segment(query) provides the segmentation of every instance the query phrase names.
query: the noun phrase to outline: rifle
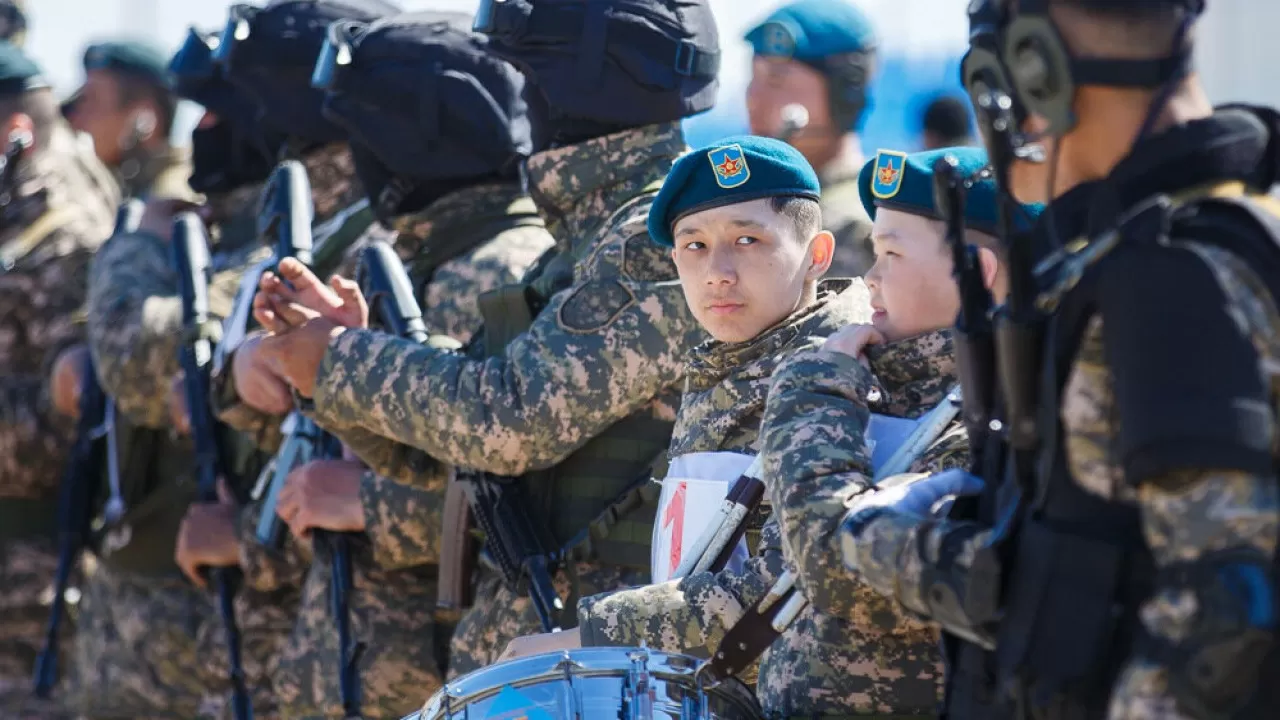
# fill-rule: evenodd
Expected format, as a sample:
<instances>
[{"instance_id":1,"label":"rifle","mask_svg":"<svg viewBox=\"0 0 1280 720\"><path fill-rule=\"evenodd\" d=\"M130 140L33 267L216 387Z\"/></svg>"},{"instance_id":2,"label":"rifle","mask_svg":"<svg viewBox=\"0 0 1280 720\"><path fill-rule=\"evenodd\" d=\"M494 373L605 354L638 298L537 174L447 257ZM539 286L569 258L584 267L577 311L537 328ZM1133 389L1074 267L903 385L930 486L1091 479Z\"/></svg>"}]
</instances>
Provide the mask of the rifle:
<instances>
[{"instance_id":1,"label":"rifle","mask_svg":"<svg viewBox=\"0 0 1280 720\"><path fill-rule=\"evenodd\" d=\"M98 381L91 357L83 364L76 437L61 480L58 500L59 554L55 577L55 592L51 606L44 645L36 660L32 691L38 698L48 698L57 680L58 637L65 612L65 596L70 584L70 578L80 556L88 545L97 504L98 475L106 459L106 449L100 441L106 432L108 398ZM113 235L136 231L140 225L145 208L141 201L134 199L122 203L118 210Z\"/></svg>"},{"instance_id":2,"label":"rifle","mask_svg":"<svg viewBox=\"0 0 1280 720\"><path fill-rule=\"evenodd\" d=\"M292 256L310 267L313 261L311 226L313 211L309 181L302 165L296 161L285 161L276 168L264 192L262 210L259 217L259 234L276 236L276 260ZM316 558L328 557L331 566L330 609L337 630L339 646L339 681L341 701L346 719L360 718L361 691L357 666L365 646L354 641L351 634L349 599L353 583L350 541L351 534L316 529L312 532ZM280 548L284 538L284 527L276 512L279 494L290 471L296 466L314 460L341 457L340 443L296 409L285 421L286 435L266 497L257 528L257 541L270 548Z\"/></svg>"},{"instance_id":3,"label":"rifle","mask_svg":"<svg viewBox=\"0 0 1280 720\"><path fill-rule=\"evenodd\" d=\"M552 575L552 566L555 556L547 548L552 546L547 529L535 525L529 515L530 504L526 499L522 487L514 480L505 481L478 471L459 468L455 482L463 483L476 525L484 534L486 551L509 587L517 587L522 578L528 580L530 597L544 632L559 631L558 617L564 610L564 603L555 590Z\"/></svg>"},{"instance_id":4,"label":"rifle","mask_svg":"<svg viewBox=\"0 0 1280 720\"><path fill-rule=\"evenodd\" d=\"M213 346L208 294L211 266L207 236L203 223L194 213L184 212L175 219L172 242L172 259L181 290L183 323L187 340L180 348L180 359L184 374L184 387L194 443L197 478L197 503L218 503L217 484L222 473L216 421L209 403L211 366ZM242 666L240 636L235 616L234 600L240 578L236 567L205 568L208 580L215 588L229 654L229 679L232 685L234 714L237 720L251 720L253 713Z\"/></svg>"}]
</instances>

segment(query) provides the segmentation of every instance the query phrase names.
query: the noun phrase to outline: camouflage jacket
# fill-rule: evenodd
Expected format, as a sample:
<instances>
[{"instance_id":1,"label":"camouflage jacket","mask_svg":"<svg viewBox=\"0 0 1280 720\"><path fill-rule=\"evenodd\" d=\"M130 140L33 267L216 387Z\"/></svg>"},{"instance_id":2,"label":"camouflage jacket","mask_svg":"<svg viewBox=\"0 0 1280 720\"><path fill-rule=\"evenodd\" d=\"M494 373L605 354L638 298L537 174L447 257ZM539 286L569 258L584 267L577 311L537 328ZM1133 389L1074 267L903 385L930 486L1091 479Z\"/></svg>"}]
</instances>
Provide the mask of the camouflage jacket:
<instances>
[{"instance_id":1,"label":"camouflage jacket","mask_svg":"<svg viewBox=\"0 0 1280 720\"><path fill-rule=\"evenodd\" d=\"M346 144L336 143L318 149L301 159L311 185L314 209L313 230L324 226L364 201L364 192L355 175L354 164ZM215 370L212 380L212 399L215 412L221 422L252 437L258 447L273 451L280 443L280 426L285 417L260 413L240 400L231 370L233 357L232 351ZM391 233L373 222L363 231L363 235L352 245L337 273L351 278L361 248L373 239L392 239ZM348 222L358 222L358 216ZM257 212L256 202L252 211Z\"/></svg>"},{"instance_id":2,"label":"camouflage jacket","mask_svg":"<svg viewBox=\"0 0 1280 720\"><path fill-rule=\"evenodd\" d=\"M1163 472L1138 483L1127 476L1122 447L1117 382L1105 342L1107 317L1098 313L1089 319L1063 389L1060 407L1062 446L1071 478L1091 495L1138 507L1146 542L1157 567L1187 567L1218 552L1253 552L1273 563L1280 526L1280 494L1273 474L1258 475L1238 470L1187 469ZM1241 346L1251 349L1262 382L1270 396L1267 410L1273 420L1280 415L1280 398L1275 391L1280 357L1280 314L1266 286L1242 260L1219 247L1175 239L1168 247L1156 246L1143 253L1130 252L1128 276L1187 262L1210 273L1215 290L1197 289L1195 302L1186 299L1190 290L1181 283L1148 281L1142 291L1161 294L1154 305L1216 309L1208 317L1239 336ZM854 551L847 557L865 582L914 613L928 614L920 570L934 562L943 543L950 543L961 568L990 537L990 531L970 522L949 521L922 527L918 519L889 512L859 526ZM1138 652L1126 659L1107 714L1113 720L1159 717L1194 718L1178 707L1167 659L1180 652L1200 614L1186 610L1193 596L1180 579L1169 585L1158 584L1138 612L1143 631L1165 645L1158 658ZM1185 339L1186 343L1203 339L1192 332ZM1269 442L1275 448L1275 429L1271 426ZM1178 572L1157 577L1179 578Z\"/></svg>"},{"instance_id":3,"label":"camouflage jacket","mask_svg":"<svg viewBox=\"0 0 1280 720\"><path fill-rule=\"evenodd\" d=\"M72 428L52 410L47 378L53 360L62 349L81 340L83 330L81 318L90 263L93 254L110 234L118 198L96 181L106 170L76 142L70 131L59 123L52 131L47 145L26 158L17 178L17 195L6 210L5 227L0 228L0 251L12 264L0 271L0 411L0 450L8 461L1 475L0 496L52 500Z\"/></svg>"},{"instance_id":4,"label":"camouflage jacket","mask_svg":"<svg viewBox=\"0 0 1280 720\"><path fill-rule=\"evenodd\" d=\"M113 236L96 256L90 270L88 310L88 340L103 390L116 401L118 409L138 425L161 429L170 427L168 404L170 385L179 368L178 349L183 336L181 298L168 240L142 231ZM253 247L254 236L245 237L223 232L214 250L213 265L221 269L214 274L209 287L210 310L215 319L228 316L244 270L270 253L267 249ZM256 214L256 204L262 185L250 185L214 198L219 207L236 206L240 213ZM241 225L233 215L225 220Z\"/></svg>"},{"instance_id":5,"label":"camouflage jacket","mask_svg":"<svg viewBox=\"0 0 1280 720\"><path fill-rule=\"evenodd\" d=\"M725 451L756 453L766 396L775 371L786 358L817 346L841 327L870 318L869 297L861 281L824 281L818 303L804 308L748 342L731 344L712 341L695 348L688 362L687 383L669 453L672 458L686 453ZM766 522L753 556L740 572L698 573L687 578L583 599L578 610L583 646L642 646L706 657L717 648L725 633L743 614L743 609L759 601L780 575L783 561L777 522Z\"/></svg>"},{"instance_id":6,"label":"camouflage jacket","mask_svg":"<svg viewBox=\"0 0 1280 720\"><path fill-rule=\"evenodd\" d=\"M836 243L832 264L827 273L828 278L862 277L875 262L870 240L872 223L861 202L858 178L862 166L860 156L842 155L822 170L820 177L822 191L820 202L823 226L834 234Z\"/></svg>"},{"instance_id":7,"label":"camouflage jacket","mask_svg":"<svg viewBox=\"0 0 1280 720\"><path fill-rule=\"evenodd\" d=\"M954 353L949 332L939 331L868 349L870 372L858 360L843 354L822 351L795 356L776 373L765 415L762 452L770 499L780 520L787 563L798 571L799 587L811 604L771 647L762 662L758 692L763 706L770 715L895 713L929 715L936 711L944 677L933 629L907 617L842 567L838 531L849 498L870 488L871 453L865 439L871 412L914 419L938 405L955 382ZM912 473L928 473L968 464L967 436L957 420L911 466Z\"/></svg>"},{"instance_id":8,"label":"camouflage jacket","mask_svg":"<svg viewBox=\"0 0 1280 720\"><path fill-rule=\"evenodd\" d=\"M165 145L162 149L153 151L138 147L126 152L120 165L112 169L124 198L136 198L147 200L154 198L169 198L195 200L197 196L187 183L191 173L191 162L188 150Z\"/></svg>"},{"instance_id":9,"label":"camouflage jacket","mask_svg":"<svg viewBox=\"0 0 1280 720\"><path fill-rule=\"evenodd\" d=\"M319 369L314 397L316 420L348 443L371 467L387 476L400 477L404 456L397 443L417 447L441 461L510 476L552 466L617 421L643 410L668 419L674 416L673 400L682 379L684 357L704 336L684 301L669 254L649 239L645 223L653 189L685 147L678 123L627 131L535 155L529 160L530 192L549 225L558 229L559 248L577 259L572 286L554 296L529 329L506 347L501 356L480 362L457 352L434 349L367 330L348 330L331 343Z\"/></svg>"}]
</instances>

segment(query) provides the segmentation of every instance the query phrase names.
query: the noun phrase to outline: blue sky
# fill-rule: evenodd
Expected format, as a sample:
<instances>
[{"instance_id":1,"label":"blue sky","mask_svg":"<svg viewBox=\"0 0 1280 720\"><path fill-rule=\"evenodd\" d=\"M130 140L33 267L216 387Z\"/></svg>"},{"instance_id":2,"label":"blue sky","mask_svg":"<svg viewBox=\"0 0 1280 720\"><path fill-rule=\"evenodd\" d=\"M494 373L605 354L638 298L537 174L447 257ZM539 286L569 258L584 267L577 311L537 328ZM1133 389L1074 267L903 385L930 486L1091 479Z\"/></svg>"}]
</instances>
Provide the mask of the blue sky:
<instances>
[{"instance_id":1,"label":"blue sky","mask_svg":"<svg viewBox=\"0 0 1280 720\"><path fill-rule=\"evenodd\" d=\"M966 41L965 3L960 0L855 0L876 24L880 38L883 70L872 94L872 114L864 130L864 145L869 152L880 146L913 150L920 111L933 93L958 90L956 64ZM61 94L69 93L80 81L80 59L84 46L94 40L123 35L148 38L171 50L181 41L189 24L209 28L222 25L229 2L222 0L37 0L29 3L32 27L28 48L45 69ZM715 137L745 130L744 92L749 68L749 48L741 39L743 33L780 4L779 0L710 0L719 24L723 54L720 98L715 109L687 123L692 144L710 143ZM401 0L405 10L432 8L472 11L476 0ZM188 112L182 119L184 127L194 123L195 114Z\"/></svg>"}]
</instances>

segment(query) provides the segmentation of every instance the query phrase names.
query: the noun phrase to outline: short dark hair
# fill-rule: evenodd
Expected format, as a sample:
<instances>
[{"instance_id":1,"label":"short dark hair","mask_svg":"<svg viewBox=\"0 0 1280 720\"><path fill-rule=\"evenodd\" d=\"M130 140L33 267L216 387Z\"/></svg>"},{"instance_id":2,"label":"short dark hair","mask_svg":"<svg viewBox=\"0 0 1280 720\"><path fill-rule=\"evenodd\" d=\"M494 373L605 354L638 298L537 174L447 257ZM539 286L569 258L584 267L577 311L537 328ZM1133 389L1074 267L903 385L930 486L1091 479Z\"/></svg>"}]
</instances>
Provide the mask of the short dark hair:
<instances>
[{"instance_id":1,"label":"short dark hair","mask_svg":"<svg viewBox=\"0 0 1280 720\"><path fill-rule=\"evenodd\" d=\"M128 105L142 101L150 101L157 109L157 132L166 138L170 135L176 113L177 99L172 93L147 79L130 74L118 72L114 73L118 83L121 105Z\"/></svg>"},{"instance_id":2,"label":"short dark hair","mask_svg":"<svg viewBox=\"0 0 1280 720\"><path fill-rule=\"evenodd\" d=\"M808 197L792 196L775 196L770 198L770 206L772 211L789 219L793 224L799 239L805 243L822 230L822 213L818 202Z\"/></svg>"},{"instance_id":3,"label":"short dark hair","mask_svg":"<svg viewBox=\"0 0 1280 720\"><path fill-rule=\"evenodd\" d=\"M24 114L31 118L33 130L33 141L37 147L43 147L47 144L53 128L60 115L58 103L54 100L52 91L47 88L42 88L15 95L0 97L0 119L8 119L19 113Z\"/></svg>"},{"instance_id":4,"label":"short dark hair","mask_svg":"<svg viewBox=\"0 0 1280 720\"><path fill-rule=\"evenodd\" d=\"M922 116L922 131L932 133L942 140L944 145L962 145L969 139L971 132L970 118L967 101L954 96L947 95L936 98L928 104Z\"/></svg>"}]
</instances>

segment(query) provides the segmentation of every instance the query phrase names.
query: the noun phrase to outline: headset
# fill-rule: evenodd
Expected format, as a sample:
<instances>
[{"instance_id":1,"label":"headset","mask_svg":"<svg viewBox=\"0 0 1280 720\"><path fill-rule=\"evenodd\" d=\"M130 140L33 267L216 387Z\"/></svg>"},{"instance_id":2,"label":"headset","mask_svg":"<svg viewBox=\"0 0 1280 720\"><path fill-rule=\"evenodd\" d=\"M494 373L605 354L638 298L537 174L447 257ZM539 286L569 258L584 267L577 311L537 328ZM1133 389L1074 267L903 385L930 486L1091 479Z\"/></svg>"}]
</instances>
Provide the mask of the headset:
<instances>
[{"instance_id":1,"label":"headset","mask_svg":"<svg viewBox=\"0 0 1280 720\"><path fill-rule=\"evenodd\" d=\"M1076 58L1072 56L1049 13L1050 0L1020 0L1017 12L1010 11L1011 0L973 0L969 7L971 35L970 48L962 63L962 82L976 103L979 95L989 89L1001 89L1013 99L1016 119L1021 122L1029 112L1048 120L1047 135L1061 136L1074 128L1076 120L1072 107L1077 85L1086 85L1146 89L1170 88L1191 70L1191 47L1184 41L1188 27L1204 10L1205 0L1172 0L1170 4L1183 7L1187 14L1170 56L1155 59Z\"/></svg>"}]
</instances>

